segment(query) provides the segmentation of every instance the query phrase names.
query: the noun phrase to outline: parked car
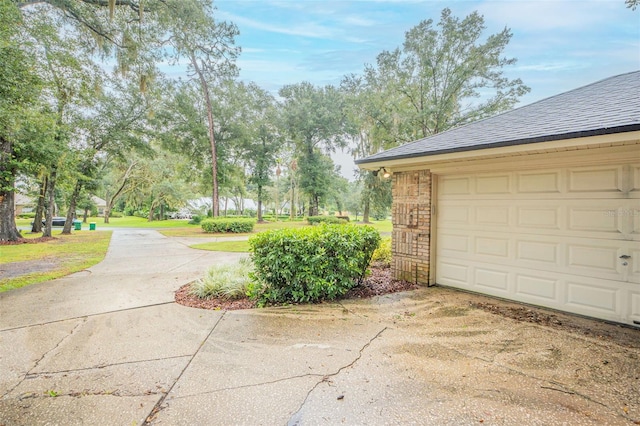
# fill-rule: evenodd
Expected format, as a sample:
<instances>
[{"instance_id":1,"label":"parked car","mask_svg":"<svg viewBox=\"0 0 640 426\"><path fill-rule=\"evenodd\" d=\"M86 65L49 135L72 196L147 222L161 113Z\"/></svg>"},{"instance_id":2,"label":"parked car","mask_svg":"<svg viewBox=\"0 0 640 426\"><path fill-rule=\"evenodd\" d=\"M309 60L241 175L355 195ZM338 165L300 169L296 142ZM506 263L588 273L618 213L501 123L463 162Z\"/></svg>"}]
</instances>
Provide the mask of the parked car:
<instances>
[{"instance_id":1,"label":"parked car","mask_svg":"<svg viewBox=\"0 0 640 426\"><path fill-rule=\"evenodd\" d=\"M52 226L57 227L62 227L65 225L66 221L66 217L53 217L52 220ZM42 221L42 225L44 226L46 225L46 221L44 218ZM31 222L31 225L33 225L33 222Z\"/></svg>"}]
</instances>

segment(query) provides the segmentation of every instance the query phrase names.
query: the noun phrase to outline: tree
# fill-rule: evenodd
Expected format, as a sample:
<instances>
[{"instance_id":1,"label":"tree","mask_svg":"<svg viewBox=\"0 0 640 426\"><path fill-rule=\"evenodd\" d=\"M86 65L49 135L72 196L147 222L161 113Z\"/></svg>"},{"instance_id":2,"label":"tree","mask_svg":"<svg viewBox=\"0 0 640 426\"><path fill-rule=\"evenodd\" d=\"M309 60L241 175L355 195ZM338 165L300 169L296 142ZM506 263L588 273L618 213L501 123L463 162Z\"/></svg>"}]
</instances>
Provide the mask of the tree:
<instances>
[{"instance_id":1,"label":"tree","mask_svg":"<svg viewBox=\"0 0 640 426\"><path fill-rule=\"evenodd\" d=\"M276 162L276 158L281 146L282 140L279 129L279 119L273 96L253 83L247 84L239 83L236 88L236 95L232 97L234 105L233 109L240 112L235 121L239 127L236 133L239 140L238 146L239 154L247 167L249 176L248 183L255 186L257 199L257 218L259 222L263 222L262 211L263 203L266 197L265 188L271 181L271 170Z\"/></svg>"},{"instance_id":2,"label":"tree","mask_svg":"<svg viewBox=\"0 0 640 426\"><path fill-rule=\"evenodd\" d=\"M290 139L295 147L300 178L300 188L309 196L309 215L318 215L319 199L325 195L328 188L326 184L330 179L333 172L333 163L323 152L333 152L336 148L346 146L347 123L344 111L344 100L341 93L332 86L317 88L307 82L298 84L285 86L279 90L279 94L284 100L282 106L284 125Z\"/></svg>"},{"instance_id":3,"label":"tree","mask_svg":"<svg viewBox=\"0 0 640 426\"><path fill-rule=\"evenodd\" d=\"M237 75L237 70L234 62L239 52L238 48L234 47L234 39L238 32L237 27L230 23L215 21L213 17L213 10L209 3L202 0L192 0L188 2L172 3L172 7L174 19L172 23L173 36L171 42L177 57L186 57L189 62L188 69L189 75L198 82L201 94L205 102L211 158L213 216L219 216L218 171L218 161L215 131L213 96L213 91L212 87L216 82Z\"/></svg>"},{"instance_id":4,"label":"tree","mask_svg":"<svg viewBox=\"0 0 640 426\"><path fill-rule=\"evenodd\" d=\"M411 133L406 135L411 140L431 135L511 109L520 97L530 90L520 79L510 80L504 76L503 68L515 64L516 59L501 57L513 33L507 28L481 41L485 26L483 17L475 11L462 20L452 16L450 9L444 9L436 26L432 20L425 20L407 32L402 49L398 48L393 51L383 51L377 58L377 70L369 67L365 70L366 75L376 76L386 81L387 90L404 101L396 106L401 108L401 117L410 124Z\"/></svg>"},{"instance_id":5,"label":"tree","mask_svg":"<svg viewBox=\"0 0 640 426\"><path fill-rule=\"evenodd\" d=\"M347 76L341 86L349 95L349 115L354 130L352 138L356 141L353 153L356 158L362 158L407 142L432 135L477 120L491 116L512 108L520 97L530 90L518 79L510 80L504 76L503 69L515 63L517 59L501 57L511 38L511 32L507 28L482 40L485 27L483 17L475 11L462 20L452 16L450 9L444 9L437 25L431 20L423 21L406 33L403 46L392 51L384 51L378 55L375 66L366 65L363 76ZM364 218L367 222L371 202L378 203L390 198L389 185L382 185L379 178L366 173L363 177Z\"/></svg>"},{"instance_id":6,"label":"tree","mask_svg":"<svg viewBox=\"0 0 640 426\"><path fill-rule=\"evenodd\" d=\"M0 2L0 241L15 241L21 238L15 223L15 183L17 174L35 168L38 160L52 154L47 143L50 137L48 130L51 124L50 117L39 102L39 97L42 86L42 82L34 71L35 61L23 52L23 43L19 38L22 27L22 18L13 2Z\"/></svg>"}]
</instances>

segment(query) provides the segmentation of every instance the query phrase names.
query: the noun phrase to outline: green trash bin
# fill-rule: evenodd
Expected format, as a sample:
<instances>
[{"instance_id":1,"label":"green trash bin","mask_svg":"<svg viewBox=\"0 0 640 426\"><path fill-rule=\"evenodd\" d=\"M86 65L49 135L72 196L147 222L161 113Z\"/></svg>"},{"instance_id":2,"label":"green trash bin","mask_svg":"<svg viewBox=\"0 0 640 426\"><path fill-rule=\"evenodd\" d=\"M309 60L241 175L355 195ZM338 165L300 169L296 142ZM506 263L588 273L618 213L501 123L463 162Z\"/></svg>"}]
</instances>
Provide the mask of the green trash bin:
<instances>
[{"instance_id":1,"label":"green trash bin","mask_svg":"<svg viewBox=\"0 0 640 426\"><path fill-rule=\"evenodd\" d=\"M74 230L81 230L81 222L76 220L76 221L73 222L74 226Z\"/></svg>"},{"instance_id":2,"label":"green trash bin","mask_svg":"<svg viewBox=\"0 0 640 426\"><path fill-rule=\"evenodd\" d=\"M94 222L90 222L89 225L89 230L96 230L96 223Z\"/></svg>"}]
</instances>

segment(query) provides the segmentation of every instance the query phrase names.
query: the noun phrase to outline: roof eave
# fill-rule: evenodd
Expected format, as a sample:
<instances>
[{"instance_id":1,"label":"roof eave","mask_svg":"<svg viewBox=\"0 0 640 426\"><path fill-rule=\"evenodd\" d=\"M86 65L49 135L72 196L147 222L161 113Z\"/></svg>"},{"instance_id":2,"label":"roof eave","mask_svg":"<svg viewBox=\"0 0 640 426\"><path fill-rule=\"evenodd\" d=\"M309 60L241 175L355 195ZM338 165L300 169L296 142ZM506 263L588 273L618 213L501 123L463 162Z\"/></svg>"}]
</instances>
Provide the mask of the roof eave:
<instances>
[{"instance_id":1,"label":"roof eave","mask_svg":"<svg viewBox=\"0 0 640 426\"><path fill-rule=\"evenodd\" d=\"M528 145L538 143L558 141L563 140L576 139L613 134L640 131L640 123L637 123L628 125L573 132L562 134L550 135L521 139L498 142L490 144L476 145L425 152L418 152L407 154L384 156L372 156L354 161L357 166L373 163L383 163L387 161L403 160L407 159L422 158L438 155L472 151L479 151L492 148L497 148L521 145Z\"/></svg>"}]
</instances>

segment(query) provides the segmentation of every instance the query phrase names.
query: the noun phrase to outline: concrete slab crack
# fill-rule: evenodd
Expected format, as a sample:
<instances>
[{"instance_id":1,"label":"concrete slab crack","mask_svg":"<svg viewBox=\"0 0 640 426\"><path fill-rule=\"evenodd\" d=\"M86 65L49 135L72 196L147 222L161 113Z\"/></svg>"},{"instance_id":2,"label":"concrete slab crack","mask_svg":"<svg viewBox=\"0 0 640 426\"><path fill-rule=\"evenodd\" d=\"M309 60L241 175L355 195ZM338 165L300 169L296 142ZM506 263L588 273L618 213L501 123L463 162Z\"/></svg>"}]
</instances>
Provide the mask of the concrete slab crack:
<instances>
[{"instance_id":1,"label":"concrete slab crack","mask_svg":"<svg viewBox=\"0 0 640 426\"><path fill-rule=\"evenodd\" d=\"M66 341L73 336L76 332L82 325L86 323L88 317L82 317L80 321L66 334L54 345L50 349L43 353L41 357L35 361L33 365L15 385L9 389L4 394L0 395L0 399L2 399L9 394L19 386L27 379L32 375L31 372L39 366L39 365L47 356L58 348Z\"/></svg>"},{"instance_id":2,"label":"concrete slab crack","mask_svg":"<svg viewBox=\"0 0 640 426\"><path fill-rule=\"evenodd\" d=\"M296 412L294 412L287 423L288 426L294 426L299 425L301 420L300 416L301 412L310 396L320 384L328 382L330 378L336 376L346 369L351 367L360 360L364 351L377 339L389 328L385 327L377 333L367 342L360 348L357 356L352 362L339 368L336 372L325 375L308 391L304 399Z\"/></svg>"},{"instance_id":3,"label":"concrete slab crack","mask_svg":"<svg viewBox=\"0 0 640 426\"><path fill-rule=\"evenodd\" d=\"M131 311L153 307L166 305L171 304L175 304L175 301L169 301L167 302L163 302L132 307L90 314L80 316L49 321L33 324L26 325L3 329L0 330L0 332L18 330L41 326L82 319L86 320L87 319L93 317L115 313L122 312Z\"/></svg>"},{"instance_id":4,"label":"concrete slab crack","mask_svg":"<svg viewBox=\"0 0 640 426\"><path fill-rule=\"evenodd\" d=\"M166 398L184 374L191 364L204 345L208 340L226 314L226 310L217 320L210 331L200 344L178 376L171 385L167 391L158 401L150 412L145 419L143 425L150 425L155 419L161 410L165 408L163 405Z\"/></svg>"},{"instance_id":5,"label":"concrete slab crack","mask_svg":"<svg viewBox=\"0 0 640 426\"><path fill-rule=\"evenodd\" d=\"M53 371L47 371L35 373L27 373L24 378L30 379L37 378L41 376L60 374L74 373L84 371L97 370L112 367L126 365L133 365L143 363L173 359L186 358L191 356L191 353L186 355L179 355L164 357L147 359L143 359L134 361L127 361L115 363L105 364L94 366L73 369Z\"/></svg>"}]
</instances>

